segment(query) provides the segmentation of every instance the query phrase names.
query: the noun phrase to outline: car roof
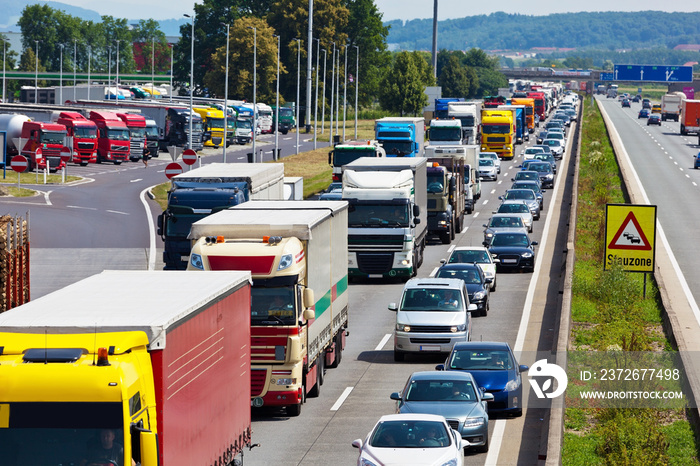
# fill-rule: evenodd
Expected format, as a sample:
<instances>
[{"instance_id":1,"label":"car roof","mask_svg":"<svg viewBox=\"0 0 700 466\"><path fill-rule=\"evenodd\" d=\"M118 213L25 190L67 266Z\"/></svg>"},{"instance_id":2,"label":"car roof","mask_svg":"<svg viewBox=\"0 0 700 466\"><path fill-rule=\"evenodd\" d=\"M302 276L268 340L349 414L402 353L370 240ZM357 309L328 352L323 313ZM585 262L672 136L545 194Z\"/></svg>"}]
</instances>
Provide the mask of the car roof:
<instances>
[{"instance_id":1,"label":"car roof","mask_svg":"<svg viewBox=\"0 0 700 466\"><path fill-rule=\"evenodd\" d=\"M472 374L464 371L437 371L433 370L431 371L420 371L412 373L410 377L411 380L446 380L469 381L474 381Z\"/></svg>"},{"instance_id":2,"label":"car roof","mask_svg":"<svg viewBox=\"0 0 700 466\"><path fill-rule=\"evenodd\" d=\"M403 413L401 414L390 414L381 416L378 423L382 422L395 421L414 420L435 421L440 422L444 424L446 421L444 417L440 415L429 414L415 413Z\"/></svg>"},{"instance_id":3,"label":"car roof","mask_svg":"<svg viewBox=\"0 0 700 466\"><path fill-rule=\"evenodd\" d=\"M403 289L416 288L428 288L432 287L437 288L442 288L461 289L464 284L461 279L447 278L415 278L407 281Z\"/></svg>"},{"instance_id":4,"label":"car roof","mask_svg":"<svg viewBox=\"0 0 700 466\"><path fill-rule=\"evenodd\" d=\"M480 267L474 263L466 262L456 262L448 264L444 264L438 268L436 273L442 270L469 270L480 269Z\"/></svg>"},{"instance_id":5,"label":"car roof","mask_svg":"<svg viewBox=\"0 0 700 466\"><path fill-rule=\"evenodd\" d=\"M484 341L471 341L467 342L461 342L455 343L453 347L453 351L459 350L472 349L478 350L479 349L483 350L510 349L510 345L506 342Z\"/></svg>"},{"instance_id":6,"label":"car roof","mask_svg":"<svg viewBox=\"0 0 700 466\"><path fill-rule=\"evenodd\" d=\"M456 251L468 251L472 250L483 251L487 251L487 248L486 248L482 246L458 246L453 249L453 253Z\"/></svg>"}]
</instances>

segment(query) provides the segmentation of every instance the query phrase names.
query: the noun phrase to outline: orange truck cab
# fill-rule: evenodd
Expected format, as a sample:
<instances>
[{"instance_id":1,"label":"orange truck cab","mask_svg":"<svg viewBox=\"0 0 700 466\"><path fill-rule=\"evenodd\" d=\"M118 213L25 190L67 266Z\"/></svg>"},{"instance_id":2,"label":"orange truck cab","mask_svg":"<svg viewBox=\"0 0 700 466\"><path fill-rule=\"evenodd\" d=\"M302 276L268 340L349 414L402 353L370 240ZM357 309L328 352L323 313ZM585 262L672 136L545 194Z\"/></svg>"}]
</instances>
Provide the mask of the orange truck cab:
<instances>
[{"instance_id":1,"label":"orange truck cab","mask_svg":"<svg viewBox=\"0 0 700 466\"><path fill-rule=\"evenodd\" d=\"M72 162L84 166L90 163L95 163L97 156L97 125L92 121L87 119L81 114L77 112L61 112L56 122L66 127L68 147L72 149Z\"/></svg>"},{"instance_id":2,"label":"orange truck cab","mask_svg":"<svg viewBox=\"0 0 700 466\"><path fill-rule=\"evenodd\" d=\"M118 117L116 113L103 111L91 111L88 118L97 125L98 131L98 136L97 163L104 161L109 161L117 165L128 159L130 148L130 131L126 124Z\"/></svg>"},{"instance_id":3,"label":"orange truck cab","mask_svg":"<svg viewBox=\"0 0 700 466\"><path fill-rule=\"evenodd\" d=\"M34 170L35 167L41 170L48 168L52 173L63 168L65 164L61 159L61 151L65 146L65 142L67 135L66 127L60 124L30 121L25 121L22 128L21 138L23 146L20 154L27 158L28 162L27 171ZM37 156L37 149L41 148L41 155Z\"/></svg>"},{"instance_id":4,"label":"orange truck cab","mask_svg":"<svg viewBox=\"0 0 700 466\"><path fill-rule=\"evenodd\" d=\"M142 157L146 143L146 118L144 115L133 113L117 113L117 116L125 123L129 130L130 134L130 142L129 159L132 161L136 161L142 158Z\"/></svg>"}]
</instances>

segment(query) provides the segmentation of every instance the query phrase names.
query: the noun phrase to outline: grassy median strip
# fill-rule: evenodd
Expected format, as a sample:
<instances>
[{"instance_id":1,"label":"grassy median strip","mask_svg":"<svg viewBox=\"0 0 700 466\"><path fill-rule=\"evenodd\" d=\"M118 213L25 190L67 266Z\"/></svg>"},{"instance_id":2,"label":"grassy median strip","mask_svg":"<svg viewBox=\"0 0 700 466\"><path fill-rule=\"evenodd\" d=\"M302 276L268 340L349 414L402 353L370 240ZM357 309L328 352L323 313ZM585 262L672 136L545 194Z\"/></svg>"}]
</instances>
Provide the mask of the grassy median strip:
<instances>
[{"instance_id":1,"label":"grassy median strip","mask_svg":"<svg viewBox=\"0 0 700 466\"><path fill-rule=\"evenodd\" d=\"M643 297L643 275L614 269L603 272L605 229L605 204L628 202L621 187L619 171L603 120L597 107L586 104L583 117L581 143L578 212L576 227L576 261L573 280L571 344L573 351L668 351L673 350L662 328L662 306L655 281L648 280L646 298ZM567 408L565 418L565 431L562 461L563 465L700 465L692 427L683 410L643 408Z\"/></svg>"}]
</instances>

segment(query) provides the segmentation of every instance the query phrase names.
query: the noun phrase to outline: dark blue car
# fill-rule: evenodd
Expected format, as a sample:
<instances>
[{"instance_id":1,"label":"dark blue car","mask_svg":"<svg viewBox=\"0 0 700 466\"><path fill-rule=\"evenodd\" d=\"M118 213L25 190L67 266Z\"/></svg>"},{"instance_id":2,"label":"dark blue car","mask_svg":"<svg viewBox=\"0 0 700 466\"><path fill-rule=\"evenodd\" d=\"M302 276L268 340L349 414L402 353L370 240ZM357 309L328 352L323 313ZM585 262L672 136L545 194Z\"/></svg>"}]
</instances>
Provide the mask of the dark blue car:
<instances>
[{"instance_id":1,"label":"dark blue car","mask_svg":"<svg viewBox=\"0 0 700 466\"><path fill-rule=\"evenodd\" d=\"M526 270L532 272L535 267L535 253L534 246L538 245L537 241L531 241L528 235L524 233L502 231L495 232L488 243L484 242L484 246L487 247L492 256L500 261L497 265L497 270L512 269Z\"/></svg>"},{"instance_id":2,"label":"dark blue car","mask_svg":"<svg viewBox=\"0 0 700 466\"><path fill-rule=\"evenodd\" d=\"M508 343L504 342L473 342L456 343L444 364L436 366L436 370L453 370L469 372L484 391L493 395L494 399L488 406L490 412L499 412L518 416L522 415L523 394L521 373L526 371L530 368L525 365L519 365Z\"/></svg>"},{"instance_id":3,"label":"dark blue car","mask_svg":"<svg viewBox=\"0 0 700 466\"><path fill-rule=\"evenodd\" d=\"M481 268L476 263L453 263L441 266L437 271L435 275L436 278L455 278L463 280L466 285L470 304L475 304L477 307L477 312L479 316L487 316L489 309L489 299L490 285L494 280L486 278Z\"/></svg>"}]
</instances>

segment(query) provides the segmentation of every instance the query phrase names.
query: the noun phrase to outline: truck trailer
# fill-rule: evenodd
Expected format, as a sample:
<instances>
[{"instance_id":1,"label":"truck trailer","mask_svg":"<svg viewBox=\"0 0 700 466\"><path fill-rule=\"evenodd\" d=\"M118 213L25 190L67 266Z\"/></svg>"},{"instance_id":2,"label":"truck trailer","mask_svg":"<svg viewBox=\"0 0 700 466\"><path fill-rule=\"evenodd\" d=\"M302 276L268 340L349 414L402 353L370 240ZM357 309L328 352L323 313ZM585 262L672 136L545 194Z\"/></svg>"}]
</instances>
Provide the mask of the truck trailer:
<instances>
[{"instance_id":1,"label":"truck trailer","mask_svg":"<svg viewBox=\"0 0 700 466\"><path fill-rule=\"evenodd\" d=\"M361 158L343 166L342 198L350 203L350 213L348 219L348 264L350 276L370 278L390 278L397 277L407 280L416 274L423 261L427 230L427 186L426 161L425 157L407 158L387 158Z\"/></svg>"},{"instance_id":2,"label":"truck trailer","mask_svg":"<svg viewBox=\"0 0 700 466\"><path fill-rule=\"evenodd\" d=\"M682 102L687 98L683 92L673 92L668 94L663 95L661 99L661 117L662 121L671 120L678 122L682 106Z\"/></svg>"},{"instance_id":3,"label":"truck trailer","mask_svg":"<svg viewBox=\"0 0 700 466\"><path fill-rule=\"evenodd\" d=\"M481 102L477 101L468 101L466 102L452 102L448 104L448 117L460 120L462 129L462 138L464 144L477 144L480 139L481 109Z\"/></svg>"},{"instance_id":4,"label":"truck trailer","mask_svg":"<svg viewBox=\"0 0 700 466\"><path fill-rule=\"evenodd\" d=\"M298 416L307 396L319 396L324 379L324 367L337 367L341 359L348 322L348 267L347 258L348 204L342 201L254 201L221 211L197 222L192 226L191 239L195 239L188 270L251 270L253 279L251 316L252 362L251 394L253 407L271 406L286 407L287 415Z\"/></svg>"},{"instance_id":5,"label":"truck trailer","mask_svg":"<svg viewBox=\"0 0 700 466\"><path fill-rule=\"evenodd\" d=\"M680 135L686 135L692 133L700 135L700 100L695 100L687 99L682 101L681 106Z\"/></svg>"},{"instance_id":6,"label":"truck trailer","mask_svg":"<svg viewBox=\"0 0 700 466\"><path fill-rule=\"evenodd\" d=\"M213 163L173 177L171 188L168 193L168 204L165 211L158 218L158 233L164 242L163 262L166 270L186 270L192 244L188 236L193 223L215 212L252 200L282 200L284 195L284 165L280 163L252 164L235 164Z\"/></svg>"},{"instance_id":7,"label":"truck trailer","mask_svg":"<svg viewBox=\"0 0 700 466\"><path fill-rule=\"evenodd\" d=\"M443 244L448 244L455 239L456 233L461 232L463 228L466 202L465 195L465 153L449 150L449 146L426 146L426 156L428 160L427 175L427 186L428 234L438 234Z\"/></svg>"},{"instance_id":8,"label":"truck trailer","mask_svg":"<svg viewBox=\"0 0 700 466\"><path fill-rule=\"evenodd\" d=\"M250 381L250 272L219 272L105 271L0 314L0 463L10 466L91 464L158 466L229 465L251 441ZM112 439L110 459L102 457L104 436Z\"/></svg>"}]
</instances>

